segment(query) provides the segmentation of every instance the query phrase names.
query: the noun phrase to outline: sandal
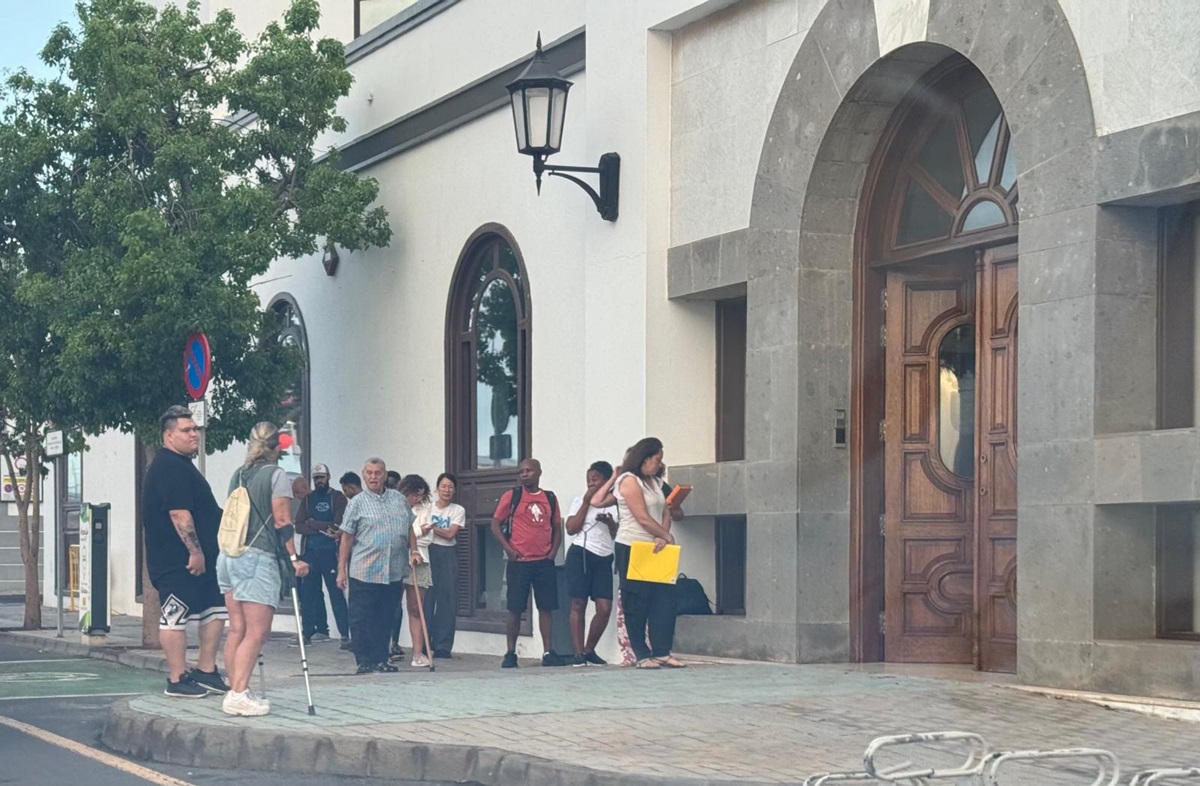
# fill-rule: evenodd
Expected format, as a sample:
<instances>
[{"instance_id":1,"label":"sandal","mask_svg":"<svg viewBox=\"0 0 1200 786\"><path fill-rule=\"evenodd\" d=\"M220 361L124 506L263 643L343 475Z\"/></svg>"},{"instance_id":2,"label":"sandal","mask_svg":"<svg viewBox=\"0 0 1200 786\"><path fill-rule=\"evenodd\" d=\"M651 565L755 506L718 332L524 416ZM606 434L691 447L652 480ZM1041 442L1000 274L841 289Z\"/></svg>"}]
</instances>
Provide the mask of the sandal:
<instances>
[{"instance_id":1,"label":"sandal","mask_svg":"<svg viewBox=\"0 0 1200 786\"><path fill-rule=\"evenodd\" d=\"M672 656L665 656L667 657L654 659L662 668L675 669L680 669L687 668L687 664L680 661Z\"/></svg>"},{"instance_id":2,"label":"sandal","mask_svg":"<svg viewBox=\"0 0 1200 786\"><path fill-rule=\"evenodd\" d=\"M662 663L656 659L652 658L646 658L636 663L635 668L639 669L656 670L662 668Z\"/></svg>"}]
</instances>

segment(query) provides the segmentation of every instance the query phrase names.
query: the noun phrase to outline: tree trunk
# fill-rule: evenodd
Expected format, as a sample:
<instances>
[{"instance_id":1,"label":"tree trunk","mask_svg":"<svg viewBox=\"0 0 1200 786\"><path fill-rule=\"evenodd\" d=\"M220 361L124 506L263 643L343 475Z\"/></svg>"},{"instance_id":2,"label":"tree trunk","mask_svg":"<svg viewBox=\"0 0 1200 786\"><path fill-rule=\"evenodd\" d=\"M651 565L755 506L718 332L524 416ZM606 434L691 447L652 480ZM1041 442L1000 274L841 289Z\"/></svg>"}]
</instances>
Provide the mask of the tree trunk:
<instances>
[{"instance_id":1,"label":"tree trunk","mask_svg":"<svg viewBox=\"0 0 1200 786\"><path fill-rule=\"evenodd\" d=\"M145 558L145 543L142 537L139 548L138 563L142 578L142 647L148 649L161 649L158 624L161 611L160 600L157 592L151 583ZM156 448L138 439L136 449L141 451L144 459L141 464L143 474L139 481L139 489L144 478L144 474L155 454ZM139 499L135 504L138 515L135 524L139 528L143 527L142 517L145 515Z\"/></svg>"},{"instance_id":2,"label":"tree trunk","mask_svg":"<svg viewBox=\"0 0 1200 786\"><path fill-rule=\"evenodd\" d=\"M42 601L38 561L40 546L40 507L41 465L40 446L37 442L37 429L31 429L26 432L26 492L21 492L18 473L11 454L4 454L5 467L13 479L18 515L19 543L24 574L25 606L22 628L26 630L39 630L42 625ZM34 505L31 517L31 501Z\"/></svg>"}]
</instances>

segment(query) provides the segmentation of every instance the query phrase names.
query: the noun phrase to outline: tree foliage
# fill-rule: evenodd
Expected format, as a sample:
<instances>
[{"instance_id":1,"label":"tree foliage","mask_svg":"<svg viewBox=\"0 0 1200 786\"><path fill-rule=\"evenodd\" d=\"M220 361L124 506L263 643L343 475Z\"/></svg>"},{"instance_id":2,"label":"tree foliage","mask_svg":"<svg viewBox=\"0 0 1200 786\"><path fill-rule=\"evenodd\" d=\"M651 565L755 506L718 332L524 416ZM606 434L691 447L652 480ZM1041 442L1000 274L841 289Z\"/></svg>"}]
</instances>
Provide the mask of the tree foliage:
<instances>
[{"instance_id":1,"label":"tree foliage","mask_svg":"<svg viewBox=\"0 0 1200 786\"><path fill-rule=\"evenodd\" d=\"M335 108L352 86L341 42L313 38L319 18L318 0L294 0L285 14L254 39L244 37L228 10L202 21L197 0L159 10L143 0L90 0L77 4L78 20L55 29L41 56L62 75L42 82L20 72L8 81L9 102L0 129L0 355L13 361L0 370L0 412L8 421L6 453L37 451L44 423L89 433L111 429L155 435L157 414L183 398L182 351L185 337L196 330L207 333L215 357L207 447L218 451L248 433L254 421L278 416L281 397L295 378L301 357L279 341L280 321L265 311L252 285L277 258L313 255L329 242L349 251L388 243L390 231L375 181L337 169L335 154L324 155L317 146L324 134L346 130Z\"/></svg>"}]
</instances>

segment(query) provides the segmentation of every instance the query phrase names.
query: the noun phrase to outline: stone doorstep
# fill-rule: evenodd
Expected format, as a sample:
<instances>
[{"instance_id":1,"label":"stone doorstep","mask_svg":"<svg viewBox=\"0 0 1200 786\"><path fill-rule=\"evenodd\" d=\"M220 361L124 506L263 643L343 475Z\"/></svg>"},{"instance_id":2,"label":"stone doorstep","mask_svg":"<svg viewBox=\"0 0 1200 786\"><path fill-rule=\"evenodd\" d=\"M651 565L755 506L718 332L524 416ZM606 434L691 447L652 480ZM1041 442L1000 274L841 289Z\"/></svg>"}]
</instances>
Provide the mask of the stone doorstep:
<instances>
[{"instance_id":1,"label":"stone doorstep","mask_svg":"<svg viewBox=\"0 0 1200 786\"><path fill-rule=\"evenodd\" d=\"M1200 702L1102 693L1023 685L1005 685L1010 689L1048 697L1089 703L1111 709L1120 709L1160 718L1200 723Z\"/></svg>"},{"instance_id":2,"label":"stone doorstep","mask_svg":"<svg viewBox=\"0 0 1200 786\"><path fill-rule=\"evenodd\" d=\"M138 712L126 700L113 706L103 728L101 743L114 751L137 758L191 767L419 780L478 783L487 786L505 786L516 783L532 786L770 786L762 781L656 776L607 772L492 747L408 742L360 736L284 733L277 729L212 725L160 717Z\"/></svg>"}]
</instances>

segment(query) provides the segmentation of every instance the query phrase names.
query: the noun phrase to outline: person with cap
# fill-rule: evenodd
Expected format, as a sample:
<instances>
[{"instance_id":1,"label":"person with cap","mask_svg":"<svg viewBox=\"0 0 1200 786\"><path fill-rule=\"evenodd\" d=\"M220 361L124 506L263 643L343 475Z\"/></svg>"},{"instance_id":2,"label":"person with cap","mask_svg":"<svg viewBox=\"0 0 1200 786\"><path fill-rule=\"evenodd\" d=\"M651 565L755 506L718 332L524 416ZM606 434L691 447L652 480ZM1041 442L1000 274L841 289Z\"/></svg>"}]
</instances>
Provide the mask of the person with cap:
<instances>
[{"instance_id":1,"label":"person with cap","mask_svg":"<svg viewBox=\"0 0 1200 786\"><path fill-rule=\"evenodd\" d=\"M312 490L301 500L296 517L296 527L300 540L299 552L309 567L309 575L301 582L299 590L301 604L304 640L306 644L329 641L329 627L323 587L328 590L329 600L343 647L348 649L350 638L347 603L344 594L336 585L338 549L341 525L348 502L345 495L330 486L331 475L327 464L316 464L312 471Z\"/></svg>"}]
</instances>

